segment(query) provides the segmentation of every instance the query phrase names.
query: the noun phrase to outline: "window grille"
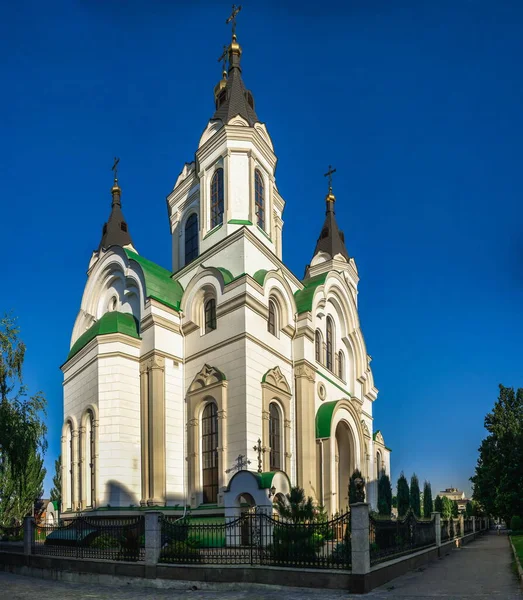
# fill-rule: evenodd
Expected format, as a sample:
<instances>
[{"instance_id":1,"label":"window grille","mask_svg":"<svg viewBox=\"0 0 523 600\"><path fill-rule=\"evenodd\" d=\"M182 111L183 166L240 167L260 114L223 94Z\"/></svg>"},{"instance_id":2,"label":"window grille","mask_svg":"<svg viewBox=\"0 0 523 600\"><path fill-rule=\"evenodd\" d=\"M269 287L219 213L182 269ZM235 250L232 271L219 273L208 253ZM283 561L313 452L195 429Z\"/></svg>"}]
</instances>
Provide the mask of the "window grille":
<instances>
[{"instance_id":1,"label":"window grille","mask_svg":"<svg viewBox=\"0 0 523 600\"><path fill-rule=\"evenodd\" d=\"M215 227L223 222L224 204L224 179L223 168L218 168L214 174L211 183L211 228Z\"/></svg>"},{"instance_id":2,"label":"window grille","mask_svg":"<svg viewBox=\"0 0 523 600\"><path fill-rule=\"evenodd\" d=\"M256 220L257 224L261 229L265 230L265 209L264 184L262 174L257 168L255 171L255 204Z\"/></svg>"},{"instance_id":3,"label":"window grille","mask_svg":"<svg viewBox=\"0 0 523 600\"><path fill-rule=\"evenodd\" d=\"M186 265L196 258L198 255L198 218L196 214L192 213L187 220L185 227L185 263Z\"/></svg>"},{"instance_id":4,"label":"window grille","mask_svg":"<svg viewBox=\"0 0 523 600\"><path fill-rule=\"evenodd\" d=\"M209 333L211 331L215 330L217 326L216 317L216 302L213 297L206 302L205 307L205 333Z\"/></svg>"},{"instance_id":5,"label":"window grille","mask_svg":"<svg viewBox=\"0 0 523 600\"><path fill-rule=\"evenodd\" d=\"M217 502L218 488L218 424L217 407L212 401L204 409L202 420L202 467L203 489L203 503L213 503Z\"/></svg>"},{"instance_id":6,"label":"window grille","mask_svg":"<svg viewBox=\"0 0 523 600\"><path fill-rule=\"evenodd\" d=\"M280 412L275 403L271 403L269 407L269 433L270 455L270 470L272 471L281 470L281 425Z\"/></svg>"}]
</instances>

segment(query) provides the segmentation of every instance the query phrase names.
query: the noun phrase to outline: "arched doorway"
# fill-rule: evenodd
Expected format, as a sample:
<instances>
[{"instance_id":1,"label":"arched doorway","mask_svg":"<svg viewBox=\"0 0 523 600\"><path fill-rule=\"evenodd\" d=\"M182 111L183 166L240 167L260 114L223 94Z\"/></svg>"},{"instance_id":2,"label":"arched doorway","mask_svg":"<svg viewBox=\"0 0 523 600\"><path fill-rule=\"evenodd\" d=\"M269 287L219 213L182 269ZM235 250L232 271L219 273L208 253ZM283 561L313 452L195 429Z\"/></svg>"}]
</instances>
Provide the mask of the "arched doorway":
<instances>
[{"instance_id":1,"label":"arched doorway","mask_svg":"<svg viewBox=\"0 0 523 600\"><path fill-rule=\"evenodd\" d=\"M248 493L243 493L238 497L237 501L240 507L240 536L241 540L240 545L244 546L248 546L252 544L253 532L253 526L254 524L253 519L256 512L256 503L252 495Z\"/></svg>"},{"instance_id":2,"label":"arched doorway","mask_svg":"<svg viewBox=\"0 0 523 600\"><path fill-rule=\"evenodd\" d=\"M343 513L347 511L349 506L349 483L350 477L354 469L354 448L351 431L349 426L345 421L341 421L336 425L335 442L336 476L337 480L336 493L337 498L336 507L338 512Z\"/></svg>"}]
</instances>

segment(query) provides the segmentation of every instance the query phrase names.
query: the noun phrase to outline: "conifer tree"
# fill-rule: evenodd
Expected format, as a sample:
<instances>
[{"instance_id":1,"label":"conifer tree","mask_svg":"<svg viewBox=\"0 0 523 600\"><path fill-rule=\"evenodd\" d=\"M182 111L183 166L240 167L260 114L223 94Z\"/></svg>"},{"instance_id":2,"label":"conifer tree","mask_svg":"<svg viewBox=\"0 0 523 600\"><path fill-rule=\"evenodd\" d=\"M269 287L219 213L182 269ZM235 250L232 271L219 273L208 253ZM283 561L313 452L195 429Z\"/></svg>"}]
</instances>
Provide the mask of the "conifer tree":
<instances>
[{"instance_id":1,"label":"conifer tree","mask_svg":"<svg viewBox=\"0 0 523 600\"><path fill-rule=\"evenodd\" d=\"M380 515L385 516L390 516L392 509L392 489L389 476L384 473L382 473L378 483L378 511Z\"/></svg>"},{"instance_id":2,"label":"conifer tree","mask_svg":"<svg viewBox=\"0 0 523 600\"><path fill-rule=\"evenodd\" d=\"M426 481L424 482L423 501L423 516L426 518L430 518L433 511L433 504L431 486L430 482Z\"/></svg>"},{"instance_id":3,"label":"conifer tree","mask_svg":"<svg viewBox=\"0 0 523 600\"><path fill-rule=\"evenodd\" d=\"M409 490L409 486L406 477L402 471L400 475L397 482L397 492L398 514L399 517L404 517L407 513L409 509L410 503Z\"/></svg>"},{"instance_id":4,"label":"conifer tree","mask_svg":"<svg viewBox=\"0 0 523 600\"><path fill-rule=\"evenodd\" d=\"M61 479L61 454L55 461L55 474L53 477L53 487L50 492L50 501L57 501L61 505L61 492L62 488Z\"/></svg>"},{"instance_id":5,"label":"conifer tree","mask_svg":"<svg viewBox=\"0 0 523 600\"><path fill-rule=\"evenodd\" d=\"M411 478L410 493L410 507L413 512L417 517L421 517L420 510L420 493L419 482L416 474L413 474Z\"/></svg>"},{"instance_id":6,"label":"conifer tree","mask_svg":"<svg viewBox=\"0 0 523 600\"><path fill-rule=\"evenodd\" d=\"M434 504L434 510L435 512L439 512L442 516L443 510L443 502L442 498L438 495L437 494Z\"/></svg>"},{"instance_id":7,"label":"conifer tree","mask_svg":"<svg viewBox=\"0 0 523 600\"><path fill-rule=\"evenodd\" d=\"M455 518L459 517L459 509L458 504L456 500L455 499L452 503L452 517Z\"/></svg>"},{"instance_id":8,"label":"conifer tree","mask_svg":"<svg viewBox=\"0 0 523 600\"><path fill-rule=\"evenodd\" d=\"M358 502L365 502L365 490L363 487L363 498L358 499L358 495L355 483L357 479L362 479L364 482L364 479L359 469L356 469L351 476L349 482L349 505Z\"/></svg>"}]
</instances>

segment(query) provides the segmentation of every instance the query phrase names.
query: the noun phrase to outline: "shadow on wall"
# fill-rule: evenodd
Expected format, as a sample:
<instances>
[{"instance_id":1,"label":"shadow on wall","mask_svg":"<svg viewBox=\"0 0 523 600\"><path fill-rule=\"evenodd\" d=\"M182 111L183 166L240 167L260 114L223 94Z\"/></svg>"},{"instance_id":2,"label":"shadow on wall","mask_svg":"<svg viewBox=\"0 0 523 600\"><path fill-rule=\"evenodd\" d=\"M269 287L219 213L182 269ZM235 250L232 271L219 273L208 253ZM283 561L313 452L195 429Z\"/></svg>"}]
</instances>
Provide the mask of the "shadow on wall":
<instances>
[{"instance_id":1,"label":"shadow on wall","mask_svg":"<svg viewBox=\"0 0 523 600\"><path fill-rule=\"evenodd\" d=\"M140 499L124 485L114 479L107 482L105 492L104 499L101 504L101 506L121 507L140 506ZM184 503L184 498L182 494L171 494L167 496L165 506L178 506L183 507Z\"/></svg>"}]
</instances>

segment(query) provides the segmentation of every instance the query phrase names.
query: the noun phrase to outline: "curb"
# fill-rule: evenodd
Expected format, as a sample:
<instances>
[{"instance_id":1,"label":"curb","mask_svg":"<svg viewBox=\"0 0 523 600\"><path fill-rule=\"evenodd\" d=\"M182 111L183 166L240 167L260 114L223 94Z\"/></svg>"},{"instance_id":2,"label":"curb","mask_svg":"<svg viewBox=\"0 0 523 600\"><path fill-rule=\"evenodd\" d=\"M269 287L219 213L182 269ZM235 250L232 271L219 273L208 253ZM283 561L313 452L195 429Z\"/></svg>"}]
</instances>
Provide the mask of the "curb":
<instances>
[{"instance_id":1,"label":"curb","mask_svg":"<svg viewBox=\"0 0 523 600\"><path fill-rule=\"evenodd\" d=\"M508 536L513 555L516 563L520 584L523 588L523 569L520 562L514 546L513 544L510 536Z\"/></svg>"}]
</instances>

